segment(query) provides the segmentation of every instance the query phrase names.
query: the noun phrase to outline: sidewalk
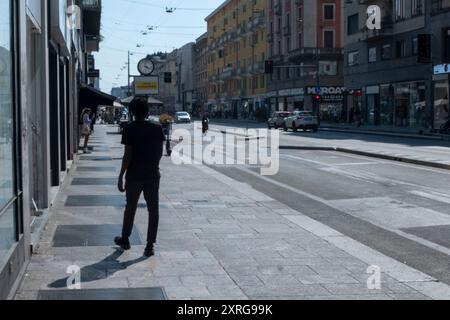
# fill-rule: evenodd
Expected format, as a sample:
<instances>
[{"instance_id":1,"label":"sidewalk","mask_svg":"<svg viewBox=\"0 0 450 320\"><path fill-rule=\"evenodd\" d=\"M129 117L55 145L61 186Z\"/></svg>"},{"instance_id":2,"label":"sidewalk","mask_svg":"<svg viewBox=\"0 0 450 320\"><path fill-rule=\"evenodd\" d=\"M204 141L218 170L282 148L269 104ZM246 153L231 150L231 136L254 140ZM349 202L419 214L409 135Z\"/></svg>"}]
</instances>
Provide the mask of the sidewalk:
<instances>
[{"instance_id":1,"label":"sidewalk","mask_svg":"<svg viewBox=\"0 0 450 320\"><path fill-rule=\"evenodd\" d=\"M119 254L112 244L113 237L120 231L124 199L115 186L123 149L120 145L120 137L112 126L97 126L93 141L94 153L87 156L80 156L57 198L36 254L32 259L15 299L37 299L41 290L54 292L65 289L68 266L75 265L82 267L82 289L103 289L112 297L117 297L117 289L146 288L161 287L168 299L405 299L450 298L450 288L422 273L393 260L291 209L244 184L239 183L203 166L175 166L166 156L162 162L161 211L160 231L156 257L149 259L142 259L147 219L144 207L139 210L136 221L135 244L131 251ZM367 269L371 264L381 267L381 289L371 290L367 289ZM69 297L62 290L60 298Z\"/></svg>"}]
</instances>

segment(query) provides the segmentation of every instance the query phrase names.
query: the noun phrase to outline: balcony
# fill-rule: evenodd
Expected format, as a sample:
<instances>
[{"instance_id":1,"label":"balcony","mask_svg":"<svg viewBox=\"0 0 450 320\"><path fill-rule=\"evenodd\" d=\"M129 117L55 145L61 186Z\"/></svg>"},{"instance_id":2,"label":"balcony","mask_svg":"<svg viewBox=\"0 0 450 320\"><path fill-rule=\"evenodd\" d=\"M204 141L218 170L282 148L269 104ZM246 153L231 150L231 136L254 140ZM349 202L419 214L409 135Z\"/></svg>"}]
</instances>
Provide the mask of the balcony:
<instances>
[{"instance_id":1,"label":"balcony","mask_svg":"<svg viewBox=\"0 0 450 320\"><path fill-rule=\"evenodd\" d=\"M307 59L315 60L318 54L321 59L327 59L329 58L335 60L343 60L343 48L299 48L290 51L288 57L291 62L299 63Z\"/></svg>"},{"instance_id":2,"label":"balcony","mask_svg":"<svg viewBox=\"0 0 450 320\"><path fill-rule=\"evenodd\" d=\"M281 3L279 2L275 4L274 7L274 11L275 15L281 15L282 10L281 9Z\"/></svg>"},{"instance_id":3,"label":"balcony","mask_svg":"<svg viewBox=\"0 0 450 320\"><path fill-rule=\"evenodd\" d=\"M264 17L262 16L255 16L253 20L247 23L247 27L248 31L253 31L251 30L257 29L261 27L264 27L265 25Z\"/></svg>"},{"instance_id":4,"label":"balcony","mask_svg":"<svg viewBox=\"0 0 450 320\"><path fill-rule=\"evenodd\" d=\"M394 32L393 27L393 21L391 16L386 16L382 18L382 28L378 30L377 29L373 30L365 29L364 31L362 40L365 41L373 41L392 36Z\"/></svg>"},{"instance_id":5,"label":"balcony","mask_svg":"<svg viewBox=\"0 0 450 320\"><path fill-rule=\"evenodd\" d=\"M225 67L219 77L220 80L227 80L231 78L232 78L233 74L233 67Z\"/></svg>"},{"instance_id":6,"label":"balcony","mask_svg":"<svg viewBox=\"0 0 450 320\"><path fill-rule=\"evenodd\" d=\"M264 73L265 69L264 62L260 61L262 62L258 62L250 66L249 67L250 70L249 70L251 74L259 74Z\"/></svg>"}]
</instances>

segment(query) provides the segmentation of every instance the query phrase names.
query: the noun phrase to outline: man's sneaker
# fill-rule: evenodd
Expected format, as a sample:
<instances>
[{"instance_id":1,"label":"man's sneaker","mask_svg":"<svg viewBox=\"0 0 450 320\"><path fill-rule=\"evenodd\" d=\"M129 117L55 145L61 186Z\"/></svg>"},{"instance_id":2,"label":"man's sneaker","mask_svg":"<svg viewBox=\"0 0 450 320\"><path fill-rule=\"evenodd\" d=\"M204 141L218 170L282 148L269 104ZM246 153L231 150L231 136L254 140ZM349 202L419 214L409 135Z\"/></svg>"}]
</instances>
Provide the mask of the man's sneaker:
<instances>
[{"instance_id":1,"label":"man's sneaker","mask_svg":"<svg viewBox=\"0 0 450 320\"><path fill-rule=\"evenodd\" d=\"M130 243L128 239L125 239L121 237L116 237L114 240L115 244L122 248L124 250L130 250L131 248L131 247Z\"/></svg>"},{"instance_id":2,"label":"man's sneaker","mask_svg":"<svg viewBox=\"0 0 450 320\"><path fill-rule=\"evenodd\" d=\"M151 257L155 255L154 248L154 246L149 244L145 249L144 254L145 257Z\"/></svg>"}]
</instances>

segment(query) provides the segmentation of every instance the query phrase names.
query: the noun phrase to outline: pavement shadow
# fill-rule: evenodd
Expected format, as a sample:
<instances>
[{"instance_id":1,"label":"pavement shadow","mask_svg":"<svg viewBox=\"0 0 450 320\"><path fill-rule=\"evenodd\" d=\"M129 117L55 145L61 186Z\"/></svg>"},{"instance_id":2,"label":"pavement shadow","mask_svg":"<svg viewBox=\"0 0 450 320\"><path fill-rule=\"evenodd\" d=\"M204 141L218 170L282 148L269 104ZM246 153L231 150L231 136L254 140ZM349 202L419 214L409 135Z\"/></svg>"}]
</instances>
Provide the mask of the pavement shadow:
<instances>
[{"instance_id":1,"label":"pavement shadow","mask_svg":"<svg viewBox=\"0 0 450 320\"><path fill-rule=\"evenodd\" d=\"M81 268L80 272L81 280L81 284L101 280L106 279L114 275L116 272L125 270L129 267L144 261L149 258L143 256L136 259L131 260L123 262L117 260L122 256L124 252L122 250L116 249L116 251L104 259L94 264ZM67 288L67 284L71 276L69 276L62 279L57 280L47 286L50 288L58 289Z\"/></svg>"}]
</instances>

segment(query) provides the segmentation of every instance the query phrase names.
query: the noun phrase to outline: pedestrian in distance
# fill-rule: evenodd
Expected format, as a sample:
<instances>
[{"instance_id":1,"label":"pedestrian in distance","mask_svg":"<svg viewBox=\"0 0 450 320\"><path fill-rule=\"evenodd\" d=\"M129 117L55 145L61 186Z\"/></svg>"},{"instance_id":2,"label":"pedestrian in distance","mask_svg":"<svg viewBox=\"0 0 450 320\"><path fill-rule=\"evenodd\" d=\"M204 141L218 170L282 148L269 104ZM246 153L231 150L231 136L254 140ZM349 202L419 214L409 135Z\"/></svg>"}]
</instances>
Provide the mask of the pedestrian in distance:
<instances>
[{"instance_id":1,"label":"pedestrian in distance","mask_svg":"<svg viewBox=\"0 0 450 320\"><path fill-rule=\"evenodd\" d=\"M159 221L159 191L161 175L159 166L163 155L163 147L165 139L164 133L161 125L152 123L145 120L148 116L149 112L147 101L143 99L135 98L130 105L130 110L136 119L123 129L122 143L125 147L125 153L123 159L122 166L118 181L118 190L123 193L126 192L126 208L124 214L124 218L122 236L114 238L115 244L125 250L129 250L131 247L129 239L132 233L136 213L140 196L143 192L146 202L149 215L149 219L147 237L147 245L144 252L144 256L149 257L154 256L154 244L156 244Z\"/></svg>"},{"instance_id":2,"label":"pedestrian in distance","mask_svg":"<svg viewBox=\"0 0 450 320\"><path fill-rule=\"evenodd\" d=\"M90 108L86 108L82 110L80 121L82 125L81 132L81 133L84 138L83 153L86 154L88 153L88 145L90 137L92 133L91 128L91 116L92 112Z\"/></svg>"}]
</instances>

